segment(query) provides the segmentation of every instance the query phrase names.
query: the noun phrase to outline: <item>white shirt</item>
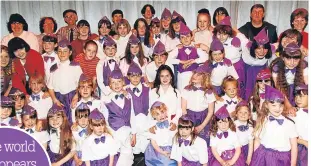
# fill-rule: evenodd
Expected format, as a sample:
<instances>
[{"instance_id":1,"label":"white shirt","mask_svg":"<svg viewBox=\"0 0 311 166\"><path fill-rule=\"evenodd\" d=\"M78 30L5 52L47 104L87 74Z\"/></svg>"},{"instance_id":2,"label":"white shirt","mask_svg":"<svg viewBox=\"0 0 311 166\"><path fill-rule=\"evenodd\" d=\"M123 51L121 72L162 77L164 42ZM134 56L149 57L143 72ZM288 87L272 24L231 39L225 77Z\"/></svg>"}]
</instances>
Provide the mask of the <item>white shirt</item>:
<instances>
[{"instance_id":1,"label":"white shirt","mask_svg":"<svg viewBox=\"0 0 311 166\"><path fill-rule=\"evenodd\" d=\"M42 131L38 132L35 128L37 127L35 126L31 129L33 132L32 134L31 131L26 131L28 129L26 127L25 129L26 133L27 132L32 136L42 145L48 142L50 139L49 135L47 131Z\"/></svg>"},{"instance_id":2,"label":"white shirt","mask_svg":"<svg viewBox=\"0 0 311 166\"><path fill-rule=\"evenodd\" d=\"M90 111L92 111L96 108L100 111L102 111L103 103L99 100L92 97L90 97L86 100L85 100L82 98L78 101L76 107L72 109L71 108L72 118L72 122L76 122L75 115L76 108L82 103L87 103L89 101L93 102L92 103L92 105L88 105L88 106L90 109Z\"/></svg>"},{"instance_id":3,"label":"white shirt","mask_svg":"<svg viewBox=\"0 0 311 166\"><path fill-rule=\"evenodd\" d=\"M166 46L165 47L166 52L170 52L171 51L177 47L177 45L181 44L180 41L181 40L177 38L171 39L167 34L166 36L165 43L162 43Z\"/></svg>"},{"instance_id":4,"label":"white shirt","mask_svg":"<svg viewBox=\"0 0 311 166\"><path fill-rule=\"evenodd\" d=\"M295 122L296 129L299 137L304 140L308 141L308 123L309 125L308 120L309 122L308 116L309 118L308 113L304 112L302 108L298 108L300 109L296 112L296 117L291 117Z\"/></svg>"},{"instance_id":5,"label":"white shirt","mask_svg":"<svg viewBox=\"0 0 311 166\"><path fill-rule=\"evenodd\" d=\"M213 35L211 31L207 30L199 31L201 30L197 31L194 35L194 40L195 44L200 44L200 43L204 44L209 47L210 47L210 43L211 45Z\"/></svg>"},{"instance_id":6,"label":"white shirt","mask_svg":"<svg viewBox=\"0 0 311 166\"><path fill-rule=\"evenodd\" d=\"M183 89L181 93L182 99L183 97L186 101L187 99L187 109L189 109L192 111L199 112L203 111L209 107L207 106L211 103L216 101L214 94L214 93L211 92L210 95L207 91L204 95L205 92L201 90L193 91L195 90L190 90Z\"/></svg>"},{"instance_id":7,"label":"white shirt","mask_svg":"<svg viewBox=\"0 0 311 166\"><path fill-rule=\"evenodd\" d=\"M186 158L188 161L192 161L196 162L198 161L202 164L207 164L208 162L208 153L206 141L199 137L196 137L196 138L191 146L190 145L186 146L185 146L183 142L180 147L178 142L177 144L174 139L174 141L170 157L178 162L180 162L182 161L182 157ZM185 140L187 140L191 141L191 137L190 136Z\"/></svg>"},{"instance_id":8,"label":"white shirt","mask_svg":"<svg viewBox=\"0 0 311 166\"><path fill-rule=\"evenodd\" d=\"M100 142L97 144L94 142L95 138L99 138L102 136L98 136L94 134L92 134L86 138L82 146L82 161L91 161L103 159L111 155L113 155L117 154L119 147L117 143L111 135L107 134L101 135L104 136L105 136L105 143Z\"/></svg>"},{"instance_id":9,"label":"white shirt","mask_svg":"<svg viewBox=\"0 0 311 166\"><path fill-rule=\"evenodd\" d=\"M40 96L40 100L38 101L35 99L34 101L30 95L30 101L29 105L33 107L37 111L38 119L46 119L47 117L48 112L51 107L52 107L53 103L51 97L49 97L44 99L41 97L45 94L42 91L38 93L40 94L35 94Z\"/></svg>"},{"instance_id":10,"label":"white shirt","mask_svg":"<svg viewBox=\"0 0 311 166\"><path fill-rule=\"evenodd\" d=\"M223 44L225 51L225 57L230 60L233 64L237 62L241 59L242 53L242 48L240 47L236 47L231 44L233 38L229 37Z\"/></svg>"},{"instance_id":11,"label":"white shirt","mask_svg":"<svg viewBox=\"0 0 311 166\"><path fill-rule=\"evenodd\" d=\"M155 134L151 134L150 132L150 138L156 142L158 146L172 146L172 141L177 131L178 130L172 131L171 132L170 127L161 129L158 126L156 130L155 129Z\"/></svg>"},{"instance_id":12,"label":"white shirt","mask_svg":"<svg viewBox=\"0 0 311 166\"><path fill-rule=\"evenodd\" d=\"M232 76L236 79L240 78L239 77L233 65L232 64L230 65L224 64L223 66L219 65L215 68L212 71L211 75L211 79L212 85L217 86L221 86L222 83L224 78L227 76L231 75ZM213 64L217 63L213 61Z\"/></svg>"},{"instance_id":13,"label":"white shirt","mask_svg":"<svg viewBox=\"0 0 311 166\"><path fill-rule=\"evenodd\" d=\"M167 58L168 63L175 64L179 64L181 60L177 59L179 53L179 49L177 47L171 51L168 56L168 60ZM203 63L208 60L208 54L200 48L193 48L196 49L198 56L198 57L199 58L195 59L195 63L199 64L202 63ZM186 47L185 52L188 56L191 52L191 50L187 48Z\"/></svg>"},{"instance_id":14,"label":"white shirt","mask_svg":"<svg viewBox=\"0 0 311 166\"><path fill-rule=\"evenodd\" d=\"M48 87L49 89L53 89L55 92L59 92L62 94L66 94L74 90L78 87L79 79L80 79L80 75L83 73L79 65L75 66L70 65L70 61L68 59L67 61L58 63L57 65L57 69L55 71L51 72L49 81L48 82Z\"/></svg>"},{"instance_id":15,"label":"white shirt","mask_svg":"<svg viewBox=\"0 0 311 166\"><path fill-rule=\"evenodd\" d=\"M239 126L243 125L247 125L247 122L242 122L238 120L235 120L234 122L236 126L236 133L238 137L238 139L242 147L243 146L249 144L249 141L253 140L255 138L252 136L253 128L249 123L248 125L249 129L243 132L238 129Z\"/></svg>"},{"instance_id":16,"label":"white shirt","mask_svg":"<svg viewBox=\"0 0 311 166\"><path fill-rule=\"evenodd\" d=\"M237 96L233 98L231 98L226 94L223 96L222 97L223 101L216 101L215 106L215 113L224 105L226 104L227 105L226 109L227 109L230 115L231 115L232 112L235 111L236 105L238 104L238 100ZM236 104L234 103L235 101L236 103ZM230 103L232 104L229 104Z\"/></svg>"},{"instance_id":17,"label":"white shirt","mask_svg":"<svg viewBox=\"0 0 311 166\"><path fill-rule=\"evenodd\" d=\"M16 119L20 122L18 123L22 124L21 115L22 109L18 110L15 110L16 114Z\"/></svg>"},{"instance_id":18,"label":"white shirt","mask_svg":"<svg viewBox=\"0 0 311 166\"><path fill-rule=\"evenodd\" d=\"M155 42L154 46L153 45L153 49L154 51L154 47L158 42L159 41L161 41L164 45L166 43L167 35L168 34L160 33L160 40L159 38L155 38L156 35L158 35L158 34L154 34L153 39Z\"/></svg>"},{"instance_id":19,"label":"white shirt","mask_svg":"<svg viewBox=\"0 0 311 166\"><path fill-rule=\"evenodd\" d=\"M81 151L82 150L82 146L84 141L87 137L87 132L81 135L83 136L80 136L79 133L82 132L82 130L87 130L87 128L83 128L78 125L78 127L77 131L72 131L73 136L75 140L76 145L76 149L77 151Z\"/></svg>"},{"instance_id":20,"label":"white shirt","mask_svg":"<svg viewBox=\"0 0 311 166\"><path fill-rule=\"evenodd\" d=\"M38 40L35 34L31 32L27 31L23 31L21 35L20 36L16 36L24 40L30 47L32 49L39 52L39 45ZM14 33L12 33L8 34L9 35L3 37L1 42L1 46L2 45L8 46L8 42L15 37L13 34Z\"/></svg>"},{"instance_id":21,"label":"white shirt","mask_svg":"<svg viewBox=\"0 0 311 166\"><path fill-rule=\"evenodd\" d=\"M120 68L123 75L123 76L127 76L127 73L130 65L127 62L125 58L121 60L120 63ZM139 66L142 71L142 74L145 75L145 70L146 66L148 63L146 58L144 58L144 62L143 66L140 65L139 60L136 56L134 56L133 61L134 62Z\"/></svg>"},{"instance_id":22,"label":"white shirt","mask_svg":"<svg viewBox=\"0 0 311 166\"><path fill-rule=\"evenodd\" d=\"M215 136L211 135L210 144L210 146L216 148L217 151L220 156L224 151L229 150L231 150L241 146L238 140L238 136L237 136L236 132L234 132L229 129L228 130L228 136L226 139L223 135L221 139L218 138L216 134ZM222 131L218 130L217 133L222 133Z\"/></svg>"},{"instance_id":23,"label":"white shirt","mask_svg":"<svg viewBox=\"0 0 311 166\"><path fill-rule=\"evenodd\" d=\"M59 155L60 151L60 130L58 127L57 131L57 135L56 133L50 133L50 141L49 145L50 149L53 153L58 153ZM74 142L73 141L71 151L75 151L75 146L76 146Z\"/></svg>"},{"instance_id":24,"label":"white shirt","mask_svg":"<svg viewBox=\"0 0 311 166\"><path fill-rule=\"evenodd\" d=\"M259 136L261 140L261 144L266 148L268 148L280 151L290 151L291 149L290 139L293 138L298 137L297 131L294 123L283 116L276 117L276 119L283 119L284 121L282 125L279 125L277 121L276 120L272 121L268 120L269 115L266 119L262 130Z\"/></svg>"},{"instance_id":25,"label":"white shirt","mask_svg":"<svg viewBox=\"0 0 311 166\"><path fill-rule=\"evenodd\" d=\"M151 62L145 66L145 73L149 82L153 82L155 80L158 67L156 65L154 61ZM165 64L167 65L171 68L174 73L174 67L170 64Z\"/></svg>"},{"instance_id":26,"label":"white shirt","mask_svg":"<svg viewBox=\"0 0 311 166\"><path fill-rule=\"evenodd\" d=\"M245 50L247 51L243 51L242 58L245 63L252 66L262 66L266 64L267 63L268 63L268 67L274 59L277 58L275 54L272 54L272 57L269 59L264 58L262 59L255 58L251 56L249 50Z\"/></svg>"},{"instance_id":27,"label":"white shirt","mask_svg":"<svg viewBox=\"0 0 311 166\"><path fill-rule=\"evenodd\" d=\"M130 37L132 33L131 32L124 37L120 36L118 40L116 40L112 39L116 42L117 46L117 50L116 57L120 58L120 59L124 57L125 56L125 52L126 48L129 38Z\"/></svg>"},{"instance_id":28,"label":"white shirt","mask_svg":"<svg viewBox=\"0 0 311 166\"><path fill-rule=\"evenodd\" d=\"M48 84L48 82L50 75L50 70L51 66L60 62L58 55L57 56L56 52L52 52L50 55L47 53L42 54L42 58L44 59L44 57L53 57L55 58L54 61L51 61L51 59L48 59L48 61L44 61L43 59L44 63L45 75L46 84Z\"/></svg>"}]
</instances>

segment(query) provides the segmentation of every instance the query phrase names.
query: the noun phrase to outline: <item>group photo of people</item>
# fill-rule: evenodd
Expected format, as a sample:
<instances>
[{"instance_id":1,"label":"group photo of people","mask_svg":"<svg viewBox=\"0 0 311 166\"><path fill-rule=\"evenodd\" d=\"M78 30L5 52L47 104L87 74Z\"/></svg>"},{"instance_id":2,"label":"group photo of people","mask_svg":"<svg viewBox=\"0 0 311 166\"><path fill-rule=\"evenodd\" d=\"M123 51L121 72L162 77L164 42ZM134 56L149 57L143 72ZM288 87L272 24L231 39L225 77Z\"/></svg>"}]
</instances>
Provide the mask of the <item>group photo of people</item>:
<instances>
[{"instance_id":1,"label":"group photo of people","mask_svg":"<svg viewBox=\"0 0 311 166\"><path fill-rule=\"evenodd\" d=\"M268 14L273 14L273 9L267 10L267 3L253 3L246 8L238 9L236 13L222 6L214 6L212 11L209 6L202 6L196 11L177 11L165 6L158 7L161 2L156 1L136 6L131 12L140 13L133 23L128 18L122 7L109 9L110 14L89 20L79 17L80 7L74 6L53 14L40 16L35 25L29 23L31 18L17 12L11 12L2 25L1 46L1 93L0 126L8 126L24 130L32 136L44 147L53 166L308 166L308 27L308 8L297 7L279 12L277 18L288 23L279 28L280 22L276 23L266 20ZM240 10L248 14L242 16L248 20L238 27L237 17ZM196 14L190 20L187 13ZM11 2L0 2L9 7ZM285 12L291 17L285 17L281 12ZM38 28L38 32L29 30ZM56 20L59 16L64 20Z\"/></svg>"}]
</instances>

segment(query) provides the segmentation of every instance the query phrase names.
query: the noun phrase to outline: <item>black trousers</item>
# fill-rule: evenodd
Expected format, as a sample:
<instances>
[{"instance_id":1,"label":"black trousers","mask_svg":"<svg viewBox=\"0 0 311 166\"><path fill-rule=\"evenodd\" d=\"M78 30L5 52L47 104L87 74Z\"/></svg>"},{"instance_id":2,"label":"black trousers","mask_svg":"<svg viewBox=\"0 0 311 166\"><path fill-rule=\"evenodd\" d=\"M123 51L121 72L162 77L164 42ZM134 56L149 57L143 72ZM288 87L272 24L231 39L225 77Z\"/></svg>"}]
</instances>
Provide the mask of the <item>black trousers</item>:
<instances>
[{"instance_id":1,"label":"black trousers","mask_svg":"<svg viewBox=\"0 0 311 166\"><path fill-rule=\"evenodd\" d=\"M134 162L132 166L147 166L145 164L145 160L144 153L139 153L141 154L134 154Z\"/></svg>"}]
</instances>

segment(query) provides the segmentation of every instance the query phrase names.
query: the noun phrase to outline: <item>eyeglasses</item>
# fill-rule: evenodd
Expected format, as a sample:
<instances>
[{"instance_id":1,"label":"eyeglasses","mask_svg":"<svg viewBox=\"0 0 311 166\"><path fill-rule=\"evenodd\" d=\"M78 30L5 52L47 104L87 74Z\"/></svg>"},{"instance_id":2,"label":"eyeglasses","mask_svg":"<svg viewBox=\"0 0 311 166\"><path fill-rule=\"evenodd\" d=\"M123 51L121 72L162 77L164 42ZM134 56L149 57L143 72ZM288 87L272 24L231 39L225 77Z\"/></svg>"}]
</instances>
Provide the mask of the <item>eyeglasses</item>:
<instances>
[{"instance_id":1,"label":"eyeglasses","mask_svg":"<svg viewBox=\"0 0 311 166\"><path fill-rule=\"evenodd\" d=\"M262 83L267 83L271 82L270 78L269 80L257 80L257 82Z\"/></svg>"}]
</instances>

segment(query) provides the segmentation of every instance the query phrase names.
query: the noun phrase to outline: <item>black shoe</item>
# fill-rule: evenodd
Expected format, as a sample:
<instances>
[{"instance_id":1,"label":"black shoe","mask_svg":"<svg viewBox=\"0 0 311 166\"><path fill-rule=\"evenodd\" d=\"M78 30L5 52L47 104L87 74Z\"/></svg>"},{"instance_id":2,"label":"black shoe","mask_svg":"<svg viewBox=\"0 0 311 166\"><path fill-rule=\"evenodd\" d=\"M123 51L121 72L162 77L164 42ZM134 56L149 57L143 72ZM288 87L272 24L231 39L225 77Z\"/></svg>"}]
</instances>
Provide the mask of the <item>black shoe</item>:
<instances>
[{"instance_id":1,"label":"black shoe","mask_svg":"<svg viewBox=\"0 0 311 166\"><path fill-rule=\"evenodd\" d=\"M134 162L132 166L147 166L145 164L145 160L144 153L139 153L141 154L134 154Z\"/></svg>"}]
</instances>

